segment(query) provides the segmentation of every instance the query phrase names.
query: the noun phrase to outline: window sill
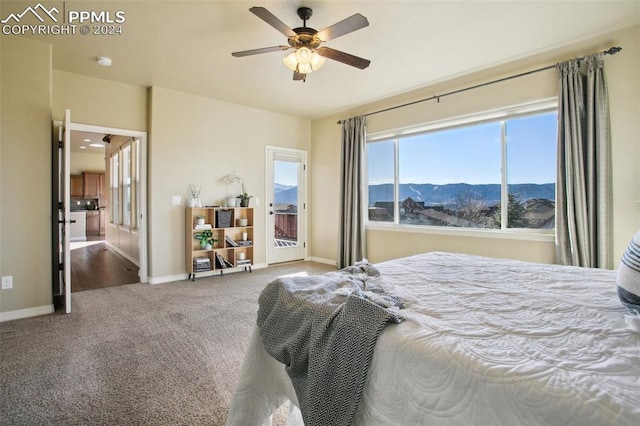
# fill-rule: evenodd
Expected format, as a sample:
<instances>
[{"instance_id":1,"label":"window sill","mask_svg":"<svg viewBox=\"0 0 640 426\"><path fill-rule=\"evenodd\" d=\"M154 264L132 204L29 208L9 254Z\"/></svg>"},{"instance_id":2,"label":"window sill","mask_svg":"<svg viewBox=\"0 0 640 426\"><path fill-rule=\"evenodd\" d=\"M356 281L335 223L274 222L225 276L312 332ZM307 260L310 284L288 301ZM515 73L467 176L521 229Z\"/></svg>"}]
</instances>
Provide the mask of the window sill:
<instances>
[{"instance_id":1,"label":"window sill","mask_svg":"<svg viewBox=\"0 0 640 426\"><path fill-rule=\"evenodd\" d=\"M442 235L477 238L505 239L529 241L538 241L555 242L555 234L553 230L533 230L511 229L505 230L458 228L432 227L426 226L402 225L378 223L368 222L365 226L366 230L393 232L399 232L419 234Z\"/></svg>"}]
</instances>

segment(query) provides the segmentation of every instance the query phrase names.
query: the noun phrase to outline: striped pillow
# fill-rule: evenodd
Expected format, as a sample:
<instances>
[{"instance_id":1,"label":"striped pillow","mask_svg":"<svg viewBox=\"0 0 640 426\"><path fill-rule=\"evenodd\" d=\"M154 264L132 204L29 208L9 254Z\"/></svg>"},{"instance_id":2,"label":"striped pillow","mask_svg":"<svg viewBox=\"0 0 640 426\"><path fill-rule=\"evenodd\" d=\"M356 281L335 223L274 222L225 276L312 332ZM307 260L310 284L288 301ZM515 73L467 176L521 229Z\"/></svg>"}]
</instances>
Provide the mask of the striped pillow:
<instances>
[{"instance_id":1,"label":"striped pillow","mask_svg":"<svg viewBox=\"0 0 640 426\"><path fill-rule=\"evenodd\" d=\"M617 283L618 295L622 304L628 308L630 312L640 316L640 231L638 231L632 239L622 257L617 273Z\"/></svg>"}]
</instances>

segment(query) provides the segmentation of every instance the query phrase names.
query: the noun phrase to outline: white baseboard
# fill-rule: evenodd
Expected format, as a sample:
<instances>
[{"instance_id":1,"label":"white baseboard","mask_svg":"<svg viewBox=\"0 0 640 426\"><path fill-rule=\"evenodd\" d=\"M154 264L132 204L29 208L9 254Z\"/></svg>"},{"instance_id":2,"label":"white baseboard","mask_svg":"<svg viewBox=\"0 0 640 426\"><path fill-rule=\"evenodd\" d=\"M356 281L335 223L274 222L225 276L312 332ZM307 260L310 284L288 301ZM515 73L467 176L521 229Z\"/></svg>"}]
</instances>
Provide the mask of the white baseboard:
<instances>
[{"instance_id":1,"label":"white baseboard","mask_svg":"<svg viewBox=\"0 0 640 426\"><path fill-rule=\"evenodd\" d=\"M48 314L55 312L54 304L31 308L17 310L4 312L0 312L0 322L8 321Z\"/></svg>"},{"instance_id":2,"label":"white baseboard","mask_svg":"<svg viewBox=\"0 0 640 426\"><path fill-rule=\"evenodd\" d=\"M308 260L315 262L331 265L333 266L337 266L337 261L332 259L328 259L316 257L311 256Z\"/></svg>"},{"instance_id":3,"label":"white baseboard","mask_svg":"<svg viewBox=\"0 0 640 426\"><path fill-rule=\"evenodd\" d=\"M188 272L183 274L173 275L168 276L156 277L148 277L148 284L159 284L178 281L183 281L188 279ZM196 278L214 276L220 276L220 269L213 270L215 271L200 272L196 274ZM245 272L243 267L238 268L232 268L224 269L223 277L227 273ZM267 267L267 265L263 263L257 264L251 266L252 270L261 269Z\"/></svg>"}]
</instances>

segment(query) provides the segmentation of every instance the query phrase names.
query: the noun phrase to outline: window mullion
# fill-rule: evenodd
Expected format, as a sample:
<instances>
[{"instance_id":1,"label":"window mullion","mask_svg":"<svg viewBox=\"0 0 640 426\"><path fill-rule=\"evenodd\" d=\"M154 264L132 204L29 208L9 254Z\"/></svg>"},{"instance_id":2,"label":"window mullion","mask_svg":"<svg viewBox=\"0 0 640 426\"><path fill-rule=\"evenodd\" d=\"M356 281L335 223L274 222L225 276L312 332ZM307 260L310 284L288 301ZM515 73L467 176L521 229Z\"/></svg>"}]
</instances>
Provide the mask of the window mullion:
<instances>
[{"instance_id":1,"label":"window mullion","mask_svg":"<svg viewBox=\"0 0 640 426\"><path fill-rule=\"evenodd\" d=\"M508 168L507 159L507 134L506 123L503 119L501 122L501 206L500 210L501 214L501 229L508 229L508 211L509 207L508 200L508 193L507 166Z\"/></svg>"},{"instance_id":2,"label":"window mullion","mask_svg":"<svg viewBox=\"0 0 640 426\"><path fill-rule=\"evenodd\" d=\"M394 138L394 204L394 224L398 225L400 221L400 200L399 173L399 140Z\"/></svg>"}]
</instances>

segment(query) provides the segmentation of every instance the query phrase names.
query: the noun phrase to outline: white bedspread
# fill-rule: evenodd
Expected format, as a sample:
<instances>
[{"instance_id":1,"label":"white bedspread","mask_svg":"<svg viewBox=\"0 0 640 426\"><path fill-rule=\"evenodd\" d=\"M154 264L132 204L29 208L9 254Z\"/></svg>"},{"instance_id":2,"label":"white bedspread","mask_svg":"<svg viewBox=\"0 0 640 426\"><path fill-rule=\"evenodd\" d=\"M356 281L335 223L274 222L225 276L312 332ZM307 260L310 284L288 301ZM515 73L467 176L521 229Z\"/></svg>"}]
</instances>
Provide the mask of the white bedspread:
<instances>
[{"instance_id":1,"label":"white bedspread","mask_svg":"<svg viewBox=\"0 0 640 426\"><path fill-rule=\"evenodd\" d=\"M409 305L401 312L406 319L402 324L388 326L379 337L356 419L357 425L430 425L434 424L477 425L535 425L539 424L560 425L640 425L640 336L629 329L624 320L625 310L617 299L614 271L537 264L446 253L429 253L376 264L389 286L388 292L402 298ZM266 354L258 336L254 333L228 416L228 425L270 425L270 413L288 398L296 405L296 398L283 366ZM301 424L294 408L289 424Z\"/></svg>"}]
</instances>

